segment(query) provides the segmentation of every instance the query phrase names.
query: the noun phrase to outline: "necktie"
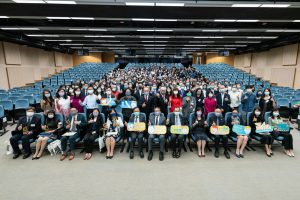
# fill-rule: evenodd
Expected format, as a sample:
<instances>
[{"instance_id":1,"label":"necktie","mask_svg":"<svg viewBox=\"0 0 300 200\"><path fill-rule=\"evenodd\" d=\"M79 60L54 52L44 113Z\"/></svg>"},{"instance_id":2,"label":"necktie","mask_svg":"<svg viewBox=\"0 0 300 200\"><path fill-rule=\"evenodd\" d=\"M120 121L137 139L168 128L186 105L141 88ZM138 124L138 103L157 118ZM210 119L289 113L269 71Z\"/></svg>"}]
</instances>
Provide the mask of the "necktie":
<instances>
[{"instance_id":1,"label":"necktie","mask_svg":"<svg viewBox=\"0 0 300 200\"><path fill-rule=\"evenodd\" d=\"M156 116L155 121L155 125L158 125L158 116Z\"/></svg>"},{"instance_id":2,"label":"necktie","mask_svg":"<svg viewBox=\"0 0 300 200\"><path fill-rule=\"evenodd\" d=\"M219 118L217 118L217 126L219 126Z\"/></svg>"},{"instance_id":3,"label":"necktie","mask_svg":"<svg viewBox=\"0 0 300 200\"><path fill-rule=\"evenodd\" d=\"M175 119L175 123L176 125L180 125L180 120L178 115L176 115Z\"/></svg>"}]
</instances>

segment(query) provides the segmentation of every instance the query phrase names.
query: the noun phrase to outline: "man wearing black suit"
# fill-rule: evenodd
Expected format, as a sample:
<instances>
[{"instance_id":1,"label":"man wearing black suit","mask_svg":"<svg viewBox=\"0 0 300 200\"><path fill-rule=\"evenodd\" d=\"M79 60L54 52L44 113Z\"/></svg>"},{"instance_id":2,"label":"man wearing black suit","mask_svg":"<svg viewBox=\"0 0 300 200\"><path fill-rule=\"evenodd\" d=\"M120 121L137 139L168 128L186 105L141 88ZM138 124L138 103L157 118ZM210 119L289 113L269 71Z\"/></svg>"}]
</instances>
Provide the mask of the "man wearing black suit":
<instances>
[{"instance_id":1,"label":"man wearing black suit","mask_svg":"<svg viewBox=\"0 0 300 200\"><path fill-rule=\"evenodd\" d=\"M228 152L228 137L225 135L215 135L215 154L214 154L217 159L219 156L219 147L220 139L222 139L222 141L224 149L224 154L227 159L230 159L230 156ZM221 126L225 125L225 121L223 115L222 117L222 113L221 109L217 108L213 116L209 118L208 125L209 123L209 127L214 126Z\"/></svg>"},{"instance_id":2,"label":"man wearing black suit","mask_svg":"<svg viewBox=\"0 0 300 200\"><path fill-rule=\"evenodd\" d=\"M13 159L15 159L19 157L21 153L18 142L21 140L24 151L23 159L24 159L28 158L31 154L32 153L30 147L30 139L36 139L38 134L40 134L42 130L41 127L41 119L38 117L34 115L35 111L35 108L31 107L26 110L26 116L19 119L18 123L15 130L13 131L12 132L12 136L10 139L10 143L13 149L14 154Z\"/></svg>"},{"instance_id":3,"label":"man wearing black suit","mask_svg":"<svg viewBox=\"0 0 300 200\"><path fill-rule=\"evenodd\" d=\"M229 94L226 93L226 90L224 85L221 85L220 88L220 94L219 92L216 96L217 103L217 107L220 108L223 113L223 115L224 117L227 112L230 112L231 108L230 107L230 103L231 103Z\"/></svg>"},{"instance_id":4,"label":"man wearing black suit","mask_svg":"<svg viewBox=\"0 0 300 200\"><path fill-rule=\"evenodd\" d=\"M141 112L145 113L147 117L148 117L153 110L154 108L153 109L154 104L154 100L153 96L149 93L149 89L150 88L146 87L144 88L144 92L139 101L138 106L139 107Z\"/></svg>"},{"instance_id":5,"label":"man wearing black suit","mask_svg":"<svg viewBox=\"0 0 300 200\"><path fill-rule=\"evenodd\" d=\"M165 134L158 135L150 134L149 132L148 143L148 152L149 150L148 159L149 161L152 160L153 154L152 147L154 138L159 138L160 150L159 156L159 160L162 161L164 158L165 139ZM149 125L165 125L166 118L165 117L163 113L161 113L161 111L159 107L157 107L154 109L154 113L151 113L149 117Z\"/></svg>"},{"instance_id":6,"label":"man wearing black suit","mask_svg":"<svg viewBox=\"0 0 300 200\"><path fill-rule=\"evenodd\" d=\"M111 106L109 106L111 101L115 101L116 99L116 98L113 94L112 96L112 92L111 88L107 88L106 91L106 92L102 97L102 98L106 98L107 102L109 102L109 105L107 106L102 106L102 114L103 112L106 117L107 117L108 113L109 109L110 111Z\"/></svg>"},{"instance_id":7,"label":"man wearing black suit","mask_svg":"<svg viewBox=\"0 0 300 200\"><path fill-rule=\"evenodd\" d=\"M169 115L168 114L168 108L169 98L166 94L166 87L162 86L164 87L160 87L160 92L156 94L154 101L155 108L156 107L160 107L161 111L164 115L165 116Z\"/></svg>"},{"instance_id":8,"label":"man wearing black suit","mask_svg":"<svg viewBox=\"0 0 300 200\"><path fill-rule=\"evenodd\" d=\"M144 158L144 156L142 148L143 140L144 136L144 132L130 132L131 136L130 147L130 159L133 159L134 157L134 153L133 149L136 139L138 139L138 149L140 153L140 157L143 158ZM146 119L144 115L140 113L140 109L137 107L135 108L134 108L133 112L129 120L129 123L137 123L142 122L146 123ZM127 124L125 121L125 125L127 126Z\"/></svg>"},{"instance_id":9,"label":"man wearing black suit","mask_svg":"<svg viewBox=\"0 0 300 200\"><path fill-rule=\"evenodd\" d=\"M138 102L139 102L139 101L143 94L143 85L140 83L139 82L138 87L135 94L134 95L136 98Z\"/></svg>"},{"instance_id":10,"label":"man wearing black suit","mask_svg":"<svg viewBox=\"0 0 300 200\"><path fill-rule=\"evenodd\" d=\"M179 158L181 155L181 150L183 145L184 139L184 135L180 134L172 134L171 137L171 143L173 150L173 155L172 153L173 158ZM169 126L175 125L184 126L188 124L186 120L180 112L180 108L178 107L176 107L173 113L171 113L167 120L166 124ZM178 146L176 146L176 140L178 140Z\"/></svg>"}]
</instances>

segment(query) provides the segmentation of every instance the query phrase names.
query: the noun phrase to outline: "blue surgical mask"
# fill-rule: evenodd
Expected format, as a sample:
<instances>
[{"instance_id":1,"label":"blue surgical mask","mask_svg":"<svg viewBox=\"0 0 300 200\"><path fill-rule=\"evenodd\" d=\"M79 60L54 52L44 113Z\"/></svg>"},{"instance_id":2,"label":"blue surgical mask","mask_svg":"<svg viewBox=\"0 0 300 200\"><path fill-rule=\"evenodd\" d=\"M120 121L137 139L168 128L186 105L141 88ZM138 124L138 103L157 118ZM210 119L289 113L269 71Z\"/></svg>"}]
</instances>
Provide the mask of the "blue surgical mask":
<instances>
[{"instance_id":1,"label":"blue surgical mask","mask_svg":"<svg viewBox=\"0 0 300 200\"><path fill-rule=\"evenodd\" d=\"M49 98L51 96L48 92L46 95L45 93L45 97Z\"/></svg>"},{"instance_id":2,"label":"blue surgical mask","mask_svg":"<svg viewBox=\"0 0 300 200\"><path fill-rule=\"evenodd\" d=\"M131 92L126 92L125 94L126 96L130 96L131 94Z\"/></svg>"},{"instance_id":3,"label":"blue surgical mask","mask_svg":"<svg viewBox=\"0 0 300 200\"><path fill-rule=\"evenodd\" d=\"M215 113L216 116L219 117L221 116L221 113Z\"/></svg>"},{"instance_id":4,"label":"blue surgical mask","mask_svg":"<svg viewBox=\"0 0 300 200\"><path fill-rule=\"evenodd\" d=\"M139 116L140 112L134 112L135 117L136 116Z\"/></svg>"},{"instance_id":5,"label":"blue surgical mask","mask_svg":"<svg viewBox=\"0 0 300 200\"><path fill-rule=\"evenodd\" d=\"M155 115L158 116L160 115L160 112L155 112Z\"/></svg>"}]
</instances>

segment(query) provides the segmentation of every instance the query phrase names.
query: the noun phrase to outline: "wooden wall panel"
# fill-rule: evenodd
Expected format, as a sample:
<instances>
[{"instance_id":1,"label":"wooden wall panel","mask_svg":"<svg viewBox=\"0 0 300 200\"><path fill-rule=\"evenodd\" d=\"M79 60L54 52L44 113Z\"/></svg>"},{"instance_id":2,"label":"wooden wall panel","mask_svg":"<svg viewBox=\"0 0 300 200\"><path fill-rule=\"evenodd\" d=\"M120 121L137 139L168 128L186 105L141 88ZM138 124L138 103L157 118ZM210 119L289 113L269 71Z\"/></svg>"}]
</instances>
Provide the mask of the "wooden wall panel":
<instances>
[{"instance_id":1,"label":"wooden wall panel","mask_svg":"<svg viewBox=\"0 0 300 200\"><path fill-rule=\"evenodd\" d=\"M283 56L282 65L295 65L297 64L298 48L298 44L291 44L293 45L284 46L283 49Z\"/></svg>"},{"instance_id":2,"label":"wooden wall panel","mask_svg":"<svg viewBox=\"0 0 300 200\"><path fill-rule=\"evenodd\" d=\"M5 58L5 63L8 65L21 65L21 60L20 49L18 44L9 43L5 42L3 42L3 46Z\"/></svg>"}]
</instances>

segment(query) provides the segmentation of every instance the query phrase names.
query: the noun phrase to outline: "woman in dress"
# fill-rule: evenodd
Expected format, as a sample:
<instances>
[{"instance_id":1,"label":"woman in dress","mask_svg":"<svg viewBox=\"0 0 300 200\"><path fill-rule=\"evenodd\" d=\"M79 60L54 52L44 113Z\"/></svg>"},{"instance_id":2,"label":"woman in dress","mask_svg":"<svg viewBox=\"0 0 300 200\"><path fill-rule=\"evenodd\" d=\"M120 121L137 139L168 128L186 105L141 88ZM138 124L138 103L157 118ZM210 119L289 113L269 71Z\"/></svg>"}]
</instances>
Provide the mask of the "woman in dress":
<instances>
[{"instance_id":1,"label":"woman in dress","mask_svg":"<svg viewBox=\"0 0 300 200\"><path fill-rule=\"evenodd\" d=\"M207 127L207 123L204 116L203 108L199 107L198 107L195 112L192 124L192 133L196 141L198 149L198 156L201 157L205 157L205 148L208 137L205 128Z\"/></svg>"},{"instance_id":2,"label":"woman in dress","mask_svg":"<svg viewBox=\"0 0 300 200\"><path fill-rule=\"evenodd\" d=\"M66 119L69 116L70 112L70 97L68 96L67 95L64 89L59 89L56 94L55 104L55 108L56 112L61 113Z\"/></svg>"}]
</instances>

